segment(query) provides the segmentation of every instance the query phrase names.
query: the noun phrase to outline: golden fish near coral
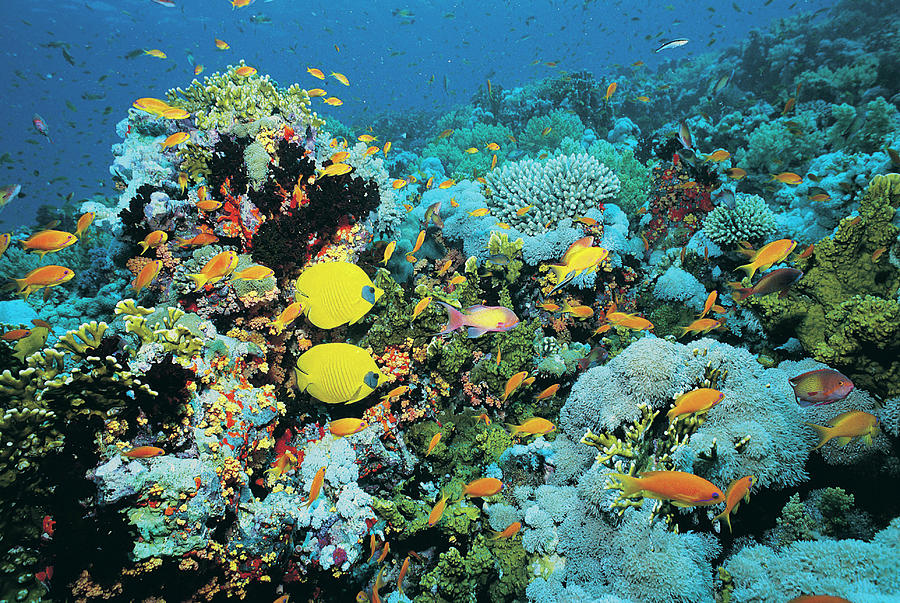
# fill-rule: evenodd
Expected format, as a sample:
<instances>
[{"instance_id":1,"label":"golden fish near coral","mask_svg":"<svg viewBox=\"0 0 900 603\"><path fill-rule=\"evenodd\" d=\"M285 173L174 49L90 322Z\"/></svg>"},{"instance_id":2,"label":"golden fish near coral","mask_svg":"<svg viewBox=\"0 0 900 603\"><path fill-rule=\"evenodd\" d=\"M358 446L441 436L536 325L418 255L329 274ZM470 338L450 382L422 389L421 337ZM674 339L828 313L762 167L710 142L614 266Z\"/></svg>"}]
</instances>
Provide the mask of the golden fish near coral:
<instances>
[{"instance_id":1,"label":"golden fish near coral","mask_svg":"<svg viewBox=\"0 0 900 603\"><path fill-rule=\"evenodd\" d=\"M285 308L274 321L269 324L278 331L279 331L285 328L295 320L302 312L303 308L301 303L295 301Z\"/></svg>"},{"instance_id":2,"label":"golden fish near coral","mask_svg":"<svg viewBox=\"0 0 900 603\"><path fill-rule=\"evenodd\" d=\"M681 394L675 401L673 408L668 411L667 416L671 424L678 417L687 414L692 414L705 412L717 404L724 398L724 394L716 389L706 388L700 388Z\"/></svg>"},{"instance_id":3,"label":"golden fish near coral","mask_svg":"<svg viewBox=\"0 0 900 603\"><path fill-rule=\"evenodd\" d=\"M54 253L66 248L76 243L79 239L76 235L62 231L52 230L44 230L32 235L27 239L19 241L24 251L29 251L39 255L42 259L48 253Z\"/></svg>"},{"instance_id":4,"label":"golden fish near coral","mask_svg":"<svg viewBox=\"0 0 900 603\"><path fill-rule=\"evenodd\" d=\"M539 417L534 417L518 425L507 424L507 427L513 436L542 435L549 433L555 430L555 425L549 420Z\"/></svg>"},{"instance_id":5,"label":"golden fish near coral","mask_svg":"<svg viewBox=\"0 0 900 603\"><path fill-rule=\"evenodd\" d=\"M581 274L594 272L609 255L609 251L600 247L593 247L593 237L585 237L573 243L565 253L560 264L549 266L556 277L557 283L550 292L551 294Z\"/></svg>"},{"instance_id":6,"label":"golden fish near coral","mask_svg":"<svg viewBox=\"0 0 900 603\"><path fill-rule=\"evenodd\" d=\"M199 273L187 274L190 279L194 281L195 286L198 291L208 284L214 284L231 274L237 265L239 259L237 254L233 251L227 250L216 255L207 262Z\"/></svg>"},{"instance_id":7,"label":"golden fish near coral","mask_svg":"<svg viewBox=\"0 0 900 603\"><path fill-rule=\"evenodd\" d=\"M357 433L367 428L368 426L367 422L363 420L350 417L330 421L328 425L329 431L336 437L343 437Z\"/></svg>"},{"instance_id":8,"label":"golden fish near coral","mask_svg":"<svg viewBox=\"0 0 900 603\"><path fill-rule=\"evenodd\" d=\"M791 239L781 239L772 242L766 245L757 251L747 247L739 248L738 252L750 256L752 261L749 264L738 266L737 270L744 270L751 279L758 270L766 270L775 264L784 260L797 247L797 242Z\"/></svg>"},{"instance_id":9,"label":"golden fish near coral","mask_svg":"<svg viewBox=\"0 0 900 603\"><path fill-rule=\"evenodd\" d=\"M387 380L367 351L351 344L341 343L328 343L314 346L302 354L297 361L295 372L296 384L299 389L322 402L333 404L343 403L348 404L361 400L371 394L376 388Z\"/></svg>"},{"instance_id":10,"label":"golden fish near coral","mask_svg":"<svg viewBox=\"0 0 900 603\"><path fill-rule=\"evenodd\" d=\"M49 265L37 268L29 272L25 277L18 279L14 279L19 294L24 294L23 296L26 300L32 292L41 288L46 288L45 297L49 288L60 285L72 279L75 273L71 269L56 265Z\"/></svg>"},{"instance_id":11,"label":"golden fish near coral","mask_svg":"<svg viewBox=\"0 0 900 603\"><path fill-rule=\"evenodd\" d=\"M321 329L331 329L346 324L355 324L371 309L385 292L376 286L359 266L346 262L323 262L306 268L295 282L296 289L295 300L303 305L303 312L311 323Z\"/></svg>"},{"instance_id":12,"label":"golden fish near coral","mask_svg":"<svg viewBox=\"0 0 900 603\"><path fill-rule=\"evenodd\" d=\"M749 502L750 496L750 488L755 484L756 478L751 475L734 480L728 487L725 494L725 498L726 508L718 515L713 517L712 521L719 521L724 520L728 526L730 533L732 529L730 518L732 512L736 511L742 499Z\"/></svg>"},{"instance_id":13,"label":"golden fish near coral","mask_svg":"<svg viewBox=\"0 0 900 603\"><path fill-rule=\"evenodd\" d=\"M146 263L142 268L131 285L136 295L138 293L154 281L158 275L163 265L162 260L154 260Z\"/></svg>"},{"instance_id":14,"label":"golden fish near coral","mask_svg":"<svg viewBox=\"0 0 900 603\"><path fill-rule=\"evenodd\" d=\"M611 474L610 477L617 479L621 485L622 497L627 498L638 496L655 499L666 500L679 507L707 506L718 504L724 500L724 495L720 489L710 482L696 475L679 471L645 471L639 477L623 474Z\"/></svg>"},{"instance_id":15,"label":"golden fish near coral","mask_svg":"<svg viewBox=\"0 0 900 603\"><path fill-rule=\"evenodd\" d=\"M873 438L878 432L878 419L875 415L862 411L849 411L841 414L833 419L825 426L809 423L804 424L815 429L818 433L820 440L813 450L817 450L833 439L837 439L838 445L843 446L858 437L866 444L872 446Z\"/></svg>"}]
</instances>

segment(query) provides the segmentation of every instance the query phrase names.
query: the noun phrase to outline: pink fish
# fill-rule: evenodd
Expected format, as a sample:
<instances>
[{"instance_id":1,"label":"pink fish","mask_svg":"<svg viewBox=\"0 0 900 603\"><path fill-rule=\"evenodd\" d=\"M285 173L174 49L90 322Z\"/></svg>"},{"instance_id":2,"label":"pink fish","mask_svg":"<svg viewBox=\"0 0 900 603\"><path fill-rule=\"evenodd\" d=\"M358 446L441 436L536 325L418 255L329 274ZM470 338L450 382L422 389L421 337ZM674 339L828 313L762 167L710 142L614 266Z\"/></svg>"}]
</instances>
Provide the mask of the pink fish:
<instances>
[{"instance_id":1,"label":"pink fish","mask_svg":"<svg viewBox=\"0 0 900 603\"><path fill-rule=\"evenodd\" d=\"M829 404L843 399L853 391L854 385L848 377L832 369L826 368L806 372L788 380L794 391L798 404L802 407L815 406Z\"/></svg>"},{"instance_id":2,"label":"pink fish","mask_svg":"<svg viewBox=\"0 0 900 603\"><path fill-rule=\"evenodd\" d=\"M52 139L49 135L47 126L43 119L39 115L35 113L33 117L33 125L37 132L46 137L47 137L51 144L53 143Z\"/></svg>"},{"instance_id":3,"label":"pink fish","mask_svg":"<svg viewBox=\"0 0 900 603\"><path fill-rule=\"evenodd\" d=\"M462 327L468 327L468 338L478 338L486 332L503 332L512 329L520 322L512 310L501 306L472 305L461 312L455 308L443 302L438 302L448 311L448 323L438 335L450 333Z\"/></svg>"}]
</instances>

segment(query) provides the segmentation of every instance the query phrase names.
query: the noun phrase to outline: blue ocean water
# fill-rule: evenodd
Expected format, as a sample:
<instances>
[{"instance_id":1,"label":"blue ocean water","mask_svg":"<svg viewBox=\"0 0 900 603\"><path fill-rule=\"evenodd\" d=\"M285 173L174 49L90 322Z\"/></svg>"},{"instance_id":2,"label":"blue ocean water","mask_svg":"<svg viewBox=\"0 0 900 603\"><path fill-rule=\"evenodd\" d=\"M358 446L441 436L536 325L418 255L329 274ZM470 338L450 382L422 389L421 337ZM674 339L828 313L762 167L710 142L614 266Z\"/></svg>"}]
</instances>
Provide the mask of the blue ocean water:
<instances>
[{"instance_id":1,"label":"blue ocean water","mask_svg":"<svg viewBox=\"0 0 900 603\"><path fill-rule=\"evenodd\" d=\"M752 30L793 15L829 7L832 3L779 0L732 3L678 1L641 4L596 1L498 2L331 3L260 0L236 10L226 0L178 1L171 8L149 0L89 1L4 2L0 8L0 75L5 83L5 109L0 119L0 155L10 154L0 167L0 184L21 183L23 197L0 213L5 228L30 222L40 204L61 205L71 192L76 200L114 193L108 173L110 146L118 141L113 128L136 97L155 96L192 81L194 64L203 64L206 75L242 60L286 86L296 82L308 88L317 83L304 71L311 65L348 75L352 88L341 92L345 105L322 112L362 127L379 115L411 111L439 112L464 102L489 79L508 88L563 72L590 71L599 79L615 76L618 68L640 60L664 77L673 56L653 51L667 39L688 38L692 43L676 51L679 61L740 42ZM35 112L46 121L53 144L35 132L31 122ZM160 49L169 57L163 60L142 54L125 58L137 49ZM221 52L214 47L215 37L230 43L231 49Z\"/></svg>"}]
</instances>

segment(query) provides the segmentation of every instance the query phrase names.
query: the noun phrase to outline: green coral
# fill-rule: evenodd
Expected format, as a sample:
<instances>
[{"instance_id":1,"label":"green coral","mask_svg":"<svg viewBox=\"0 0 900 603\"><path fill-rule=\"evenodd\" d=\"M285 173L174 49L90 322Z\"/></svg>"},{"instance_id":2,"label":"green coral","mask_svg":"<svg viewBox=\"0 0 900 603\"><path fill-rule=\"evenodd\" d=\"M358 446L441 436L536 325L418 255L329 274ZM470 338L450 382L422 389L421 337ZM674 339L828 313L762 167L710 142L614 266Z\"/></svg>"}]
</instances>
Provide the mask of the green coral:
<instances>
[{"instance_id":1,"label":"green coral","mask_svg":"<svg viewBox=\"0 0 900 603\"><path fill-rule=\"evenodd\" d=\"M800 74L796 82L811 98L831 99L837 102L854 102L866 90L870 89L877 81L880 60L868 52L859 56L850 64L832 69L824 64L814 71L806 71Z\"/></svg>"},{"instance_id":2,"label":"green coral","mask_svg":"<svg viewBox=\"0 0 900 603\"><path fill-rule=\"evenodd\" d=\"M852 152L872 153L883 148L889 137L895 130L898 124L898 110L881 96L867 104L864 111L859 111L851 105L845 104L837 105L832 108L832 116L836 121L827 131L826 136L833 147L838 148L845 148Z\"/></svg>"},{"instance_id":3,"label":"green coral","mask_svg":"<svg viewBox=\"0 0 900 603\"><path fill-rule=\"evenodd\" d=\"M793 493L783 508L780 516L777 520L776 532L778 541L783 546L799 540L811 540L815 539L816 524L806 507L801 501L798 493Z\"/></svg>"},{"instance_id":4,"label":"green coral","mask_svg":"<svg viewBox=\"0 0 900 603\"><path fill-rule=\"evenodd\" d=\"M420 586L423 592L414 599L415 603L436 602L474 602L478 600L478 592L483 590L489 583L491 578L495 573L495 558L485 543L485 536L479 535L467 553L462 553L458 547L451 547L440 555L436 566L424 575L420 581Z\"/></svg>"},{"instance_id":5,"label":"green coral","mask_svg":"<svg viewBox=\"0 0 900 603\"><path fill-rule=\"evenodd\" d=\"M760 174L759 178L766 180L768 174L776 174L792 168L798 169L803 164L811 159L820 151L821 141L816 122L816 114L812 111L800 111L795 114L762 123L749 135L746 151L735 152L735 159L740 167L752 174Z\"/></svg>"},{"instance_id":6,"label":"green coral","mask_svg":"<svg viewBox=\"0 0 900 603\"><path fill-rule=\"evenodd\" d=\"M775 340L796 337L807 351L817 359L847 374L858 387L888 397L900 394L900 304L896 301L900 285L900 270L882 257L873 261L873 253L882 248L886 256L896 241L899 229L891 223L900 202L900 175L875 176L861 200L858 217L843 219L834 235L817 243L809 257L797 261L797 267L804 271L804 276L795 286L791 295L783 299L773 296L748 298L746 303L758 312L771 338Z\"/></svg>"},{"instance_id":7,"label":"green coral","mask_svg":"<svg viewBox=\"0 0 900 603\"><path fill-rule=\"evenodd\" d=\"M265 182L268 172L268 168L271 158L266 149L265 145L258 141L254 141L244 148L244 159L252 189L256 190Z\"/></svg>"},{"instance_id":8,"label":"green coral","mask_svg":"<svg viewBox=\"0 0 900 603\"><path fill-rule=\"evenodd\" d=\"M562 141L567 137L578 141L582 136L586 127L578 115L562 109L558 109L546 115L533 117L528 121L519 137L519 143L523 150L530 152L536 152L542 150L553 150L559 147ZM548 128L550 129L545 135L544 131Z\"/></svg>"},{"instance_id":9,"label":"green coral","mask_svg":"<svg viewBox=\"0 0 900 603\"><path fill-rule=\"evenodd\" d=\"M422 153L422 157L438 157L450 177L460 180L473 177L473 174L482 175L489 172L493 155L497 156L499 165L505 160L511 146L509 140L513 132L505 126L480 123L475 124L470 128L459 128L446 138L436 139L427 145ZM486 150L486 145L493 142L501 147L495 151ZM478 149L478 153L465 153L470 148Z\"/></svg>"},{"instance_id":10,"label":"green coral","mask_svg":"<svg viewBox=\"0 0 900 603\"><path fill-rule=\"evenodd\" d=\"M502 271L505 275L505 280L509 283L515 282L519 277L523 264L521 258L521 253L523 246L523 239L519 238L512 242L508 240L508 235L504 233L499 235L496 231L492 231L488 242L487 249L491 257L504 256L507 260L506 263L495 263L489 260L488 266L495 272Z\"/></svg>"},{"instance_id":11,"label":"green coral","mask_svg":"<svg viewBox=\"0 0 900 603\"><path fill-rule=\"evenodd\" d=\"M831 536L840 537L851 526L848 516L855 508L855 496L838 487L831 487L820 491L816 504L821 515L823 532Z\"/></svg>"},{"instance_id":12,"label":"green coral","mask_svg":"<svg viewBox=\"0 0 900 603\"><path fill-rule=\"evenodd\" d=\"M158 317L152 324L147 317L153 313L153 309L136 306L134 299L121 300L116 306L115 315L124 317L126 333L130 333L136 335L142 344L158 343L164 351L172 353L178 357L189 360L203 348L203 339L197 335L185 324L180 323L181 319L189 316L179 309L172 307L165 308L167 315Z\"/></svg>"},{"instance_id":13,"label":"green coral","mask_svg":"<svg viewBox=\"0 0 900 603\"><path fill-rule=\"evenodd\" d=\"M712 240L721 246L730 247L741 241L759 242L768 239L776 230L775 216L761 196L738 193L736 197L735 208L731 208L721 205L716 208L706 216L703 226L704 233Z\"/></svg>"},{"instance_id":14,"label":"green coral","mask_svg":"<svg viewBox=\"0 0 900 603\"><path fill-rule=\"evenodd\" d=\"M167 100L170 104L184 109L193 114L200 130L227 130L237 123L254 121L277 114L293 117L300 121L294 126L299 131L307 126L320 127L324 122L310 108L310 99L305 89L294 83L288 89L280 88L270 80L269 75L244 77L236 75L235 68L229 67L225 72L217 72L204 78L202 83L195 79L185 90L179 87L168 91Z\"/></svg>"}]
</instances>

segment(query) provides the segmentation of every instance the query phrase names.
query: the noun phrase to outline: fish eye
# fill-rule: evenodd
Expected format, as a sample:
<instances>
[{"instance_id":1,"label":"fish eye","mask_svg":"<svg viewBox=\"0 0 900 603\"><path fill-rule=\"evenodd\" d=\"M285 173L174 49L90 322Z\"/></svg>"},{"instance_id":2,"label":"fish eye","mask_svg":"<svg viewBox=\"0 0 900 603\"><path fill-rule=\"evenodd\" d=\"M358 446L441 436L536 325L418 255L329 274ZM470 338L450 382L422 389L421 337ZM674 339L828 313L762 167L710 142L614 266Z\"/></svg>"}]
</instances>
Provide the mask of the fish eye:
<instances>
[{"instance_id":1,"label":"fish eye","mask_svg":"<svg viewBox=\"0 0 900 603\"><path fill-rule=\"evenodd\" d=\"M712 499L717 499L719 497L718 493L713 493L712 495Z\"/></svg>"}]
</instances>

